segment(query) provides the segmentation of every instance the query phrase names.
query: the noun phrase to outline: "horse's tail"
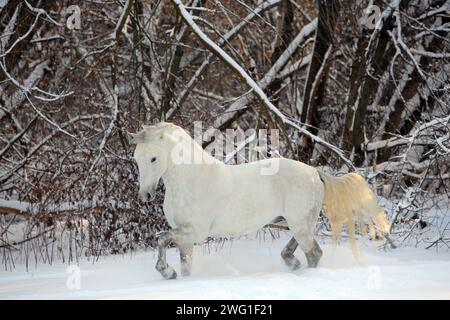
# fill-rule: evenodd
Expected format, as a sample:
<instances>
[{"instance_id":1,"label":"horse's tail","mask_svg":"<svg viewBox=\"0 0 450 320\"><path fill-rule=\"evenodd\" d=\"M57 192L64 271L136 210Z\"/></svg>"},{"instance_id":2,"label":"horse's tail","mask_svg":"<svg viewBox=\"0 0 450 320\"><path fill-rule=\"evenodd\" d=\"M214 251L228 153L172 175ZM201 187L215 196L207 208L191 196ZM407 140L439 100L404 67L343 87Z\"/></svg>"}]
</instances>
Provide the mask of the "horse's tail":
<instances>
[{"instance_id":1,"label":"horse's tail","mask_svg":"<svg viewBox=\"0 0 450 320\"><path fill-rule=\"evenodd\" d=\"M342 230L343 224L347 225L349 237L351 241L353 254L357 256L355 237L355 233L367 234L368 229L373 240L377 233L387 237L388 239L390 227L389 223L383 209L377 203L375 195L362 177L355 173L349 173L339 177L335 177L319 172L319 175L324 184L325 193L324 200L327 216L331 225L334 240L338 239Z\"/></svg>"}]
</instances>

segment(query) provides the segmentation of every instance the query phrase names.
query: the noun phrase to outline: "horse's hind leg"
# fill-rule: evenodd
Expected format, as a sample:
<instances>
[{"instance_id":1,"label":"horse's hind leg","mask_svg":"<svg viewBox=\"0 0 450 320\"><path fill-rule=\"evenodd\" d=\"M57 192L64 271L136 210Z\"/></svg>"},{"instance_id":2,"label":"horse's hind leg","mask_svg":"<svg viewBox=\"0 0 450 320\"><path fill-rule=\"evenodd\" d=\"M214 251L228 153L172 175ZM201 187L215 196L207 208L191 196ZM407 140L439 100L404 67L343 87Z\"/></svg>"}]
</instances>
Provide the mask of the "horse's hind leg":
<instances>
[{"instance_id":1,"label":"horse's hind leg","mask_svg":"<svg viewBox=\"0 0 450 320\"><path fill-rule=\"evenodd\" d=\"M308 263L308 267L313 268L317 267L318 263L322 256L322 251L320 247L316 241L314 237L314 232L317 221L320 211L321 205L322 204L318 205L312 208L309 213L305 220L298 223L290 223L293 227L294 236L305 255Z\"/></svg>"},{"instance_id":2,"label":"horse's hind leg","mask_svg":"<svg viewBox=\"0 0 450 320\"><path fill-rule=\"evenodd\" d=\"M308 268L313 268L317 267L319 261L323 254L321 249L316 240L315 240L313 235L307 235L299 233L295 236L301 248L304 252L308 263Z\"/></svg>"},{"instance_id":3,"label":"horse's hind leg","mask_svg":"<svg viewBox=\"0 0 450 320\"><path fill-rule=\"evenodd\" d=\"M298 244L297 240L293 237L288 243L283 250L282 249L281 255L286 264L291 270L295 270L299 268L300 268L301 264L299 260L294 256L294 253L298 245Z\"/></svg>"},{"instance_id":4,"label":"horse's hind leg","mask_svg":"<svg viewBox=\"0 0 450 320\"><path fill-rule=\"evenodd\" d=\"M173 268L168 265L166 257L166 253L167 247L172 241L173 236L171 231L165 231L160 234L158 238L158 260L156 266L156 268L161 274L165 279L176 279L177 274Z\"/></svg>"},{"instance_id":5,"label":"horse's hind leg","mask_svg":"<svg viewBox=\"0 0 450 320\"><path fill-rule=\"evenodd\" d=\"M320 260L323 254L323 253L319 245L315 239L313 239L313 248L309 251L305 253L308 262L308 266L313 268L317 267L318 263Z\"/></svg>"}]
</instances>

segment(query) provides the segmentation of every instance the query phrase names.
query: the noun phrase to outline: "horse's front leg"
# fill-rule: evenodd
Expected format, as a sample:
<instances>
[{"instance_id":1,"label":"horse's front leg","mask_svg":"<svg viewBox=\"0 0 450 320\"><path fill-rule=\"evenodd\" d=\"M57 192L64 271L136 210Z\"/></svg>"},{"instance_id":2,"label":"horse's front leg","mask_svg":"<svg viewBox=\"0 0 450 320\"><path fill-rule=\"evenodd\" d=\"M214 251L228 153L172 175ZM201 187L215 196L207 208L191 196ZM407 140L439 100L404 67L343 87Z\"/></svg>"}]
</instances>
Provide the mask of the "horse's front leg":
<instances>
[{"instance_id":1,"label":"horse's front leg","mask_svg":"<svg viewBox=\"0 0 450 320\"><path fill-rule=\"evenodd\" d=\"M183 244L179 244L180 255L181 269L181 275L184 276L189 276L191 272L192 263L193 245L194 244L189 243L185 243Z\"/></svg>"},{"instance_id":2,"label":"horse's front leg","mask_svg":"<svg viewBox=\"0 0 450 320\"><path fill-rule=\"evenodd\" d=\"M189 276L192 264L193 243L191 229L187 227L183 227L160 233L158 240L158 250L159 254L156 268L162 275L166 279L176 279L177 275L174 269L167 264L166 253L167 248L171 243L175 243L178 247L180 251L181 269L181 274L184 276Z\"/></svg>"},{"instance_id":3,"label":"horse's front leg","mask_svg":"<svg viewBox=\"0 0 450 320\"><path fill-rule=\"evenodd\" d=\"M158 260L156 266L156 268L161 274L165 279L176 279L177 274L173 268L168 265L166 257L166 251L168 246L173 240L173 235L172 231L166 231L159 234L158 241Z\"/></svg>"}]
</instances>

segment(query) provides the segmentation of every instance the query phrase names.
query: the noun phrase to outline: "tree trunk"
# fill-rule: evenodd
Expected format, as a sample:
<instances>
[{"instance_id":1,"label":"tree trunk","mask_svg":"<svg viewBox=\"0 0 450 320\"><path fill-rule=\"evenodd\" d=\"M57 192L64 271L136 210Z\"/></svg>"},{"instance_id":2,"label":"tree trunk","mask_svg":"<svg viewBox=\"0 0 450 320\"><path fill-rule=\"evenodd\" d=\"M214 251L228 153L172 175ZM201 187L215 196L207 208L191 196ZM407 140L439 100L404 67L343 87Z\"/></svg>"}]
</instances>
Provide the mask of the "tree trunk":
<instances>
[{"instance_id":1,"label":"tree trunk","mask_svg":"<svg viewBox=\"0 0 450 320\"><path fill-rule=\"evenodd\" d=\"M388 67L390 60L395 52L394 48L388 46L389 42L389 36L388 32L393 29L393 24L394 20L392 16L385 19L382 29L377 33L376 38L369 43L372 33L368 29L364 29L361 38L359 39L352 67L346 117L345 122L341 145L344 150L353 151L354 155L354 163L361 164L363 160L362 145L364 141L366 112L368 105L372 103L379 86L379 79ZM381 6L381 1L375 1L376 5ZM373 55L367 57L367 52L373 52ZM374 43L374 49L367 48Z\"/></svg>"},{"instance_id":2,"label":"tree trunk","mask_svg":"<svg viewBox=\"0 0 450 320\"><path fill-rule=\"evenodd\" d=\"M336 21L338 17L340 6L339 2L335 0L328 1L322 0L317 1L319 14L318 15L318 25L316 31L315 42L304 91L303 96L303 102L300 120L302 123L311 125L315 128L308 127L308 131L317 134L317 127L321 124L317 122L320 119L316 116L318 104L319 106L324 93L325 85L324 80L328 69L327 58L330 53L332 45L332 35ZM301 145L304 161L308 161L310 155L313 149L314 145L312 141L303 137L301 141Z\"/></svg>"},{"instance_id":3,"label":"tree trunk","mask_svg":"<svg viewBox=\"0 0 450 320\"><path fill-rule=\"evenodd\" d=\"M417 94L419 86L424 83L424 80L417 69L416 67L413 71L402 92L402 99L398 99L389 115L382 138L383 140L391 138L395 134L401 133L402 116L407 105ZM378 156L377 162L383 162L388 160L392 152L392 148L389 148L382 151ZM419 66L425 70L431 65L431 58L426 56L420 56ZM436 51L442 42L439 38L434 38L428 46L426 50Z\"/></svg>"}]
</instances>

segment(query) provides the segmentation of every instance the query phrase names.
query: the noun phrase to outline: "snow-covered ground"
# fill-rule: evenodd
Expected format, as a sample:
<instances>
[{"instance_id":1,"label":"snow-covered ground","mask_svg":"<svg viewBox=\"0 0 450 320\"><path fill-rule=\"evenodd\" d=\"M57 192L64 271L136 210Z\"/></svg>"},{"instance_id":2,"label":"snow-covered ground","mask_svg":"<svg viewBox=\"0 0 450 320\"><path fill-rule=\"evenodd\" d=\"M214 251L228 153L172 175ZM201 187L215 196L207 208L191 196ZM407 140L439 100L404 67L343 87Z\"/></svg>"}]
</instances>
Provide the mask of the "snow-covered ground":
<instances>
[{"instance_id":1,"label":"snow-covered ground","mask_svg":"<svg viewBox=\"0 0 450 320\"><path fill-rule=\"evenodd\" d=\"M402 248L387 251L376 249L371 242L358 243L362 255L360 264L355 260L347 243L340 245L322 244L324 255L317 269L303 268L294 272L287 270L280 257L280 252L288 238L283 234L280 239L263 241L260 236L226 242L219 251L214 244L209 247L205 245L196 247L192 277L164 281L154 268L156 253L151 251L115 256L100 257L97 262L81 261L79 265L79 279L77 269L60 264L50 266L41 264L26 273L24 266L18 266L12 271L0 270L0 299L343 299L347 298L362 299L450 299L450 251L433 251L415 248ZM168 253L168 261L179 271L178 251L171 248ZM297 256L305 263L304 255L296 251Z\"/></svg>"}]
</instances>

